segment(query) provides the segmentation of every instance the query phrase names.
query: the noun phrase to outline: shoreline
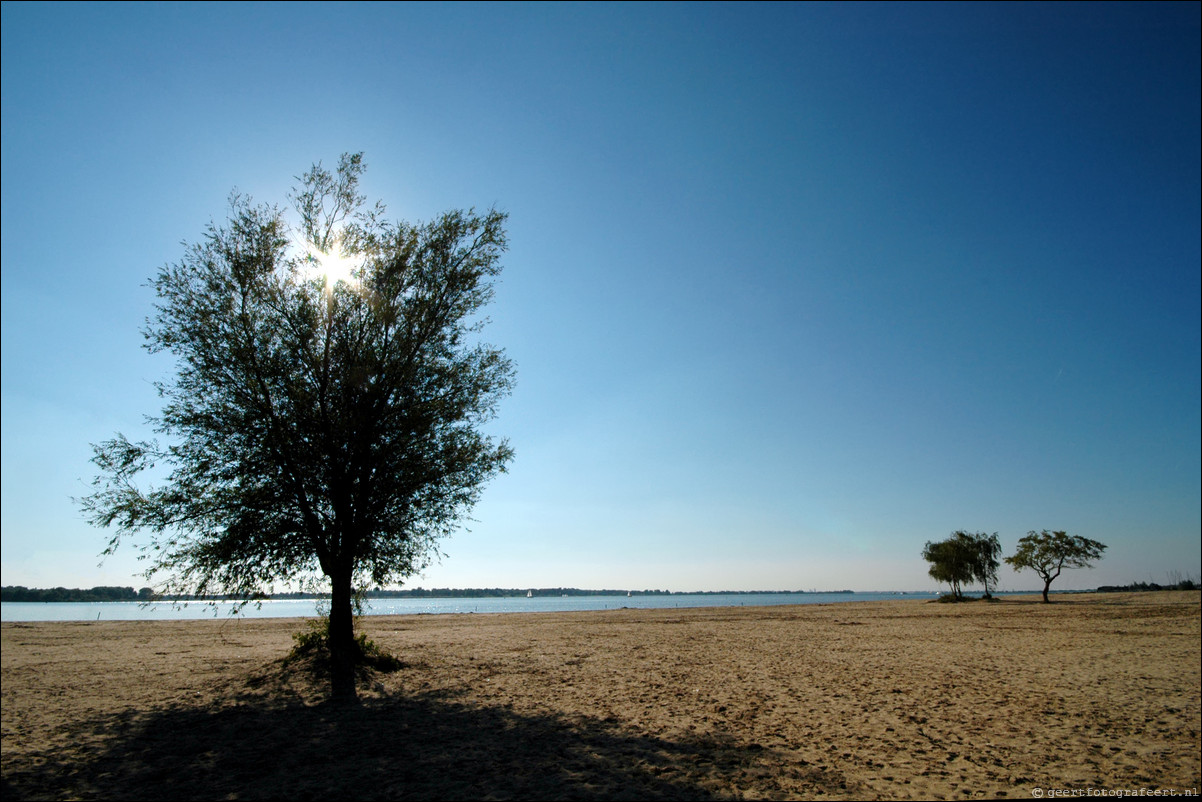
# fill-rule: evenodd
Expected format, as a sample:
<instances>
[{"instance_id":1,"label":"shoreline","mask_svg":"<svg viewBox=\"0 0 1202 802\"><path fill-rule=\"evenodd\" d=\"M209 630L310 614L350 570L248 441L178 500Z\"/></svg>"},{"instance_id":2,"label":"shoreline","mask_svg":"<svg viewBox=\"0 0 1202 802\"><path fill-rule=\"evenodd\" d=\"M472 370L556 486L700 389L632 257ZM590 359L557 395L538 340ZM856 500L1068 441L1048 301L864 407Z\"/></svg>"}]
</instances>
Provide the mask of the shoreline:
<instances>
[{"instance_id":1,"label":"shoreline","mask_svg":"<svg viewBox=\"0 0 1202 802\"><path fill-rule=\"evenodd\" d=\"M378 606L360 617L419 614L583 612L610 609L685 609L719 607L797 606L898 601L937 601L942 594L924 591L902 592L784 592L679 593L624 596L453 597L386 598L368 599ZM261 610L251 601L234 617L230 612L236 603L230 600L171 602L110 601L76 602L65 601L7 602L0 608L0 622L78 622L102 620L128 621L145 620L198 620L227 617L250 619L315 617L317 599L263 599ZM1039 591L994 591L995 599L1015 599L1039 596ZM1056 595L1065 597L1096 593L1092 591L1066 591ZM290 608L314 606L313 612L298 615ZM118 618L105 618L103 613L116 609L124 614ZM969 594L964 601L970 602L982 600ZM737 604L731 601L732 597L741 597Z\"/></svg>"},{"instance_id":2,"label":"shoreline","mask_svg":"<svg viewBox=\"0 0 1202 802\"><path fill-rule=\"evenodd\" d=\"M4 798L247 798L335 796L386 798L945 798L975 796L1030 798L1033 788L1199 788L1202 758L1201 594L1195 592L1053 594L1054 604L1041 605L1038 593L989 604L939 604L921 599L768 606L626 609L567 612L363 616L359 630L405 663L401 672L375 675L361 687L362 705L345 711L324 704L324 682L280 666L305 618L2 623Z\"/></svg>"}]
</instances>

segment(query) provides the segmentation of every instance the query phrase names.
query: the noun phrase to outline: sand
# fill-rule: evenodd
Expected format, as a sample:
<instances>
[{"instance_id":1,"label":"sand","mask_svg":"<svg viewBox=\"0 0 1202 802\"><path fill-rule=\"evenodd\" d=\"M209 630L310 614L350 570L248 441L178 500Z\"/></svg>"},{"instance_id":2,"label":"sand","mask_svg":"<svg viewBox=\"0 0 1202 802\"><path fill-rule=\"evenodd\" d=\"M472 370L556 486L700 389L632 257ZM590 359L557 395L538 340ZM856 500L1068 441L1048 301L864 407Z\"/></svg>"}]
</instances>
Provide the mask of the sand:
<instances>
[{"instance_id":1,"label":"sand","mask_svg":"<svg viewBox=\"0 0 1202 802\"><path fill-rule=\"evenodd\" d=\"M1062 790L1199 790L1202 769L1201 595L1196 592L1057 595L1049 606L1034 597L956 605L907 601L798 606L364 618L361 629L406 663L400 672L370 676L361 687L362 704L349 708L324 704L325 686L303 671L280 664L304 622L296 619L2 624L2 793L6 799L309 799L786 799L1029 798Z\"/></svg>"}]
</instances>

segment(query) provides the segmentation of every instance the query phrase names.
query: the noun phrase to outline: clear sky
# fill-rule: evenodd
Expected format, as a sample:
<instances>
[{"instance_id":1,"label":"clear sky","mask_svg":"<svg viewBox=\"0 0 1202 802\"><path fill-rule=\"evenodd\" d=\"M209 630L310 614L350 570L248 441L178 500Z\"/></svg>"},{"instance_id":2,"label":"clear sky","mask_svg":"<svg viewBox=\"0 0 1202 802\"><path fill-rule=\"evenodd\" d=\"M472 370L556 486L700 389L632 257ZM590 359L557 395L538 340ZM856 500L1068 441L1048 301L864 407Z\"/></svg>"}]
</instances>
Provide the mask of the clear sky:
<instances>
[{"instance_id":1,"label":"clear sky","mask_svg":"<svg viewBox=\"0 0 1202 802\"><path fill-rule=\"evenodd\" d=\"M298 173L349 150L366 153L365 192L411 223L459 206L508 210L511 241L488 335L517 362L519 384L492 427L517 449L510 472L491 483L467 528L444 542L445 559L411 585L716 589L933 589L921 547L958 529L999 533L1006 555L1028 530L1065 529L1110 545L1096 569L1066 572L1053 589L1189 577L1202 573L1200 505L1200 4L401 4L5 4L2 23L2 583L36 586L143 585L130 547L98 566L108 533L88 527L70 499L88 492L90 445L121 431L136 439L160 403L151 386L171 365L139 347L153 298L144 283L224 214L231 189L280 205ZM1037 588L1037 578L1002 569L1002 588Z\"/></svg>"}]
</instances>

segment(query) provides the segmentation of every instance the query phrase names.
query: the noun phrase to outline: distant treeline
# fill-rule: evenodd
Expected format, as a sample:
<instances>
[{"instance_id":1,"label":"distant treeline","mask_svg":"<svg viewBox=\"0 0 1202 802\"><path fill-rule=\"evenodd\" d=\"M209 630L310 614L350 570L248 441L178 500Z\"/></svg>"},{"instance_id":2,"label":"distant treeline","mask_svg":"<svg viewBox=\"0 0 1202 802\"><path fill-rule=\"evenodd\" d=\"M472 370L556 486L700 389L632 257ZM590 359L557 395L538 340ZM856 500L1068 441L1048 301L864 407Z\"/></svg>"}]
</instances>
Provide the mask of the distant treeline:
<instances>
[{"instance_id":1,"label":"distant treeline","mask_svg":"<svg viewBox=\"0 0 1202 802\"><path fill-rule=\"evenodd\" d=\"M1199 590L1199 583L1189 579L1184 579L1164 586L1156 583L1139 582L1124 586L1101 586L1097 588L1097 592L1129 592L1175 590Z\"/></svg>"},{"instance_id":2,"label":"distant treeline","mask_svg":"<svg viewBox=\"0 0 1202 802\"><path fill-rule=\"evenodd\" d=\"M461 589L455 588L424 589L420 588L393 590L378 589L366 591L365 596L369 598L482 598L519 597L525 596L528 592L536 596L626 596L627 594L641 596L702 595L713 595L737 593L748 594L807 593L807 591L707 591L686 592L651 589L638 590L559 588L523 588L519 589L491 588L482 589L476 588ZM850 590L833 591L833 593L853 593ZM282 594L273 598L285 598Z\"/></svg>"},{"instance_id":3,"label":"distant treeline","mask_svg":"<svg viewBox=\"0 0 1202 802\"><path fill-rule=\"evenodd\" d=\"M371 589L363 592L364 598L492 598L525 597L528 592L536 596L547 596L626 595L628 590L585 590L573 588L546 588L538 589L520 588L445 588L427 589L419 587L410 589ZM330 594L305 592L272 593L267 599L299 599L328 598ZM639 595L659 595L669 593L661 590L632 591Z\"/></svg>"},{"instance_id":4,"label":"distant treeline","mask_svg":"<svg viewBox=\"0 0 1202 802\"><path fill-rule=\"evenodd\" d=\"M0 590L0 602L100 602L123 601L150 601L156 596L151 588L145 587L137 591L131 587L99 586L88 589L56 587L47 589L18 586L3 586Z\"/></svg>"},{"instance_id":5,"label":"distant treeline","mask_svg":"<svg viewBox=\"0 0 1202 802\"><path fill-rule=\"evenodd\" d=\"M444 588L428 589L418 588L391 590L381 589L369 590L364 593L367 598L490 598L525 597L528 592L536 596L589 596L593 595L622 596L631 591L613 589L593 590L570 588ZM668 592L660 590L633 591L641 595L662 595Z\"/></svg>"},{"instance_id":6,"label":"distant treeline","mask_svg":"<svg viewBox=\"0 0 1202 802\"><path fill-rule=\"evenodd\" d=\"M803 594L814 591L711 591L685 592L654 589L636 590L560 588L445 588L427 589L419 588L394 590L376 589L365 591L364 596L368 598L489 598L524 597L530 592L533 596L649 596L741 594ZM149 586L136 592L132 587L96 587L89 589L70 589L61 587L49 589L29 588L22 586L3 586L1 602L79 602L126 601L181 601L198 600L193 596L158 597ZM328 594L297 592L271 594L264 599L307 599L328 598ZM851 590L826 591L826 593L853 594ZM206 599L224 599L237 598L217 595Z\"/></svg>"}]
</instances>

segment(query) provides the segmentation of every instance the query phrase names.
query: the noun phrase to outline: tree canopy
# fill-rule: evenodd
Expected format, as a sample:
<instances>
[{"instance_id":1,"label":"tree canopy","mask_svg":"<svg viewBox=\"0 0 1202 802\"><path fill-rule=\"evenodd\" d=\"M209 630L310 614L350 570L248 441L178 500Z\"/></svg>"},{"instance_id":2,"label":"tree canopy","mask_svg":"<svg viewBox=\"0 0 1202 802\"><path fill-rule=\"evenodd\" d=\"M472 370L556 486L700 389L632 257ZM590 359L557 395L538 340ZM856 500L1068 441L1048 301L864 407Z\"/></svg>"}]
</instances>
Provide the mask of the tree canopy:
<instances>
[{"instance_id":1,"label":"tree canopy","mask_svg":"<svg viewBox=\"0 0 1202 802\"><path fill-rule=\"evenodd\" d=\"M211 225L179 262L163 267L150 283L159 300L144 330L147 349L175 357L176 375L157 385L165 406L152 421L163 441L132 442L121 435L93 447L99 474L82 505L93 524L116 527L105 553L136 532L150 534L140 545L164 594L261 596L275 585L324 575L331 590L329 630L334 696L354 698L352 597L356 587L397 583L430 564L440 539L449 534L475 504L486 481L505 469L514 452L480 431L512 386L515 369L502 351L479 340L480 310L491 301L506 241L504 212L451 211L424 225L386 221L382 204L368 205L358 186L365 167L360 154L344 154L335 173L315 164L289 196L298 221L294 229L281 211L234 193L226 225ZM168 469L158 486L143 490L134 480L157 464Z\"/></svg>"},{"instance_id":2,"label":"tree canopy","mask_svg":"<svg viewBox=\"0 0 1202 802\"><path fill-rule=\"evenodd\" d=\"M973 579L982 583L984 587L984 598L991 598L990 585L996 586L998 579L998 570L1000 566L1001 550L1000 541L996 532L988 535L980 531L972 536L978 552Z\"/></svg>"},{"instance_id":3,"label":"tree canopy","mask_svg":"<svg viewBox=\"0 0 1202 802\"><path fill-rule=\"evenodd\" d=\"M948 584L951 588L953 597L958 600L963 598L961 586L981 582L985 587L985 597L989 596L990 583L996 584L1001 549L997 534L987 535L983 532L973 533L960 530L953 533L943 541L926 543L922 553L923 558L931 563L928 574L937 581Z\"/></svg>"},{"instance_id":4,"label":"tree canopy","mask_svg":"<svg viewBox=\"0 0 1202 802\"><path fill-rule=\"evenodd\" d=\"M1070 536L1064 531L1052 531L1044 530L1038 533L1031 531L1019 540L1015 554L1004 559L1014 570L1033 569L1044 581L1043 602L1048 604L1050 584L1067 568L1092 567L1091 563L1100 559L1107 546L1099 542L1080 536Z\"/></svg>"}]
</instances>

